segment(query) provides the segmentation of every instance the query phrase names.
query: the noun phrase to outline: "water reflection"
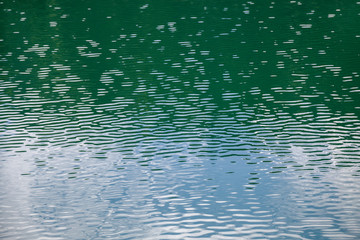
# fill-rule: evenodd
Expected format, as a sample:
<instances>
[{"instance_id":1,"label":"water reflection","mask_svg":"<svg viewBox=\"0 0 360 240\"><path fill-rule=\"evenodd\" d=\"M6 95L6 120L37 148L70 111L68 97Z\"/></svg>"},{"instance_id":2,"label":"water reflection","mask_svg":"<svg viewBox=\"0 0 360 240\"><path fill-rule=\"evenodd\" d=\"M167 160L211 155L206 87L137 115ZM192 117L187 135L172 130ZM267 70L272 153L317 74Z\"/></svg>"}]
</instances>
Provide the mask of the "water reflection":
<instances>
[{"instance_id":1,"label":"water reflection","mask_svg":"<svg viewBox=\"0 0 360 240\"><path fill-rule=\"evenodd\" d=\"M188 1L146 3L108 0L105 4L91 1L77 3L51 0L29 6L21 1L1 2L3 16L0 23L4 30L0 38L0 123L0 180L1 237L12 239L119 239L261 239L356 239L360 236L359 221L359 134L358 33L355 19L360 5L355 2L306 3L297 1L260 3L246 2L209 3Z\"/></svg>"}]
</instances>

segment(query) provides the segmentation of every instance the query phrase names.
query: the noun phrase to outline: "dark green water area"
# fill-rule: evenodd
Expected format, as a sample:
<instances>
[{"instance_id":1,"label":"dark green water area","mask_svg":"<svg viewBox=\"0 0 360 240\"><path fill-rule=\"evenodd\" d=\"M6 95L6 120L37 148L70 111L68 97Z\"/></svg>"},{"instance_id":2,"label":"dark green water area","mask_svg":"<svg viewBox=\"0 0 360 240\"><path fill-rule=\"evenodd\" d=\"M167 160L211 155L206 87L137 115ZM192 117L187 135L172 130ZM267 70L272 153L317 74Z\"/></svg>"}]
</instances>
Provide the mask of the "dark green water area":
<instances>
[{"instance_id":1,"label":"dark green water area","mask_svg":"<svg viewBox=\"0 0 360 240\"><path fill-rule=\"evenodd\" d=\"M49 240L116 239L156 240L161 239L215 239L356 240L360 237L360 0L320 0L316 1L280 0L245 1L239 0L156 0L152 1L136 0L0 0L0 239L45 239Z\"/></svg>"}]
</instances>

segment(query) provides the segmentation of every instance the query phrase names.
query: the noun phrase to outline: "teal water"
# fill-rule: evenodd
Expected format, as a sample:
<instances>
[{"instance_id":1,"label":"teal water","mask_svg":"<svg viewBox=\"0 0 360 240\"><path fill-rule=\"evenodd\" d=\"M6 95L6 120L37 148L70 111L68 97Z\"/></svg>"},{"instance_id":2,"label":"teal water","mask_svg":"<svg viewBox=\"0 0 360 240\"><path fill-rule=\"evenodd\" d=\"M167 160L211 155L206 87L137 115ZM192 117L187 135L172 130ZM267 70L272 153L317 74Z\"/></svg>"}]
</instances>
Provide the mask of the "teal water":
<instances>
[{"instance_id":1,"label":"teal water","mask_svg":"<svg viewBox=\"0 0 360 240\"><path fill-rule=\"evenodd\" d=\"M149 1L136 0L74 1L64 0L0 1L0 239L335 239L360 239L360 77L360 2L352 0L346 1L208 1L201 0Z\"/></svg>"}]
</instances>

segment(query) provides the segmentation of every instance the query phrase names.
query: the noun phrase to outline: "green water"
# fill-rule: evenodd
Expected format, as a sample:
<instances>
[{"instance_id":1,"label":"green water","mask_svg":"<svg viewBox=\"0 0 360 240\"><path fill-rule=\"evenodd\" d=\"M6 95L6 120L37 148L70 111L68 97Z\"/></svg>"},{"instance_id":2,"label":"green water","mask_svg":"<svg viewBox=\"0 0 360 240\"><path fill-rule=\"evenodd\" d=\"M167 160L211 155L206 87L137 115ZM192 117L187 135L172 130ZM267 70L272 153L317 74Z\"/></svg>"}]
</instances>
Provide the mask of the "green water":
<instances>
[{"instance_id":1,"label":"green water","mask_svg":"<svg viewBox=\"0 0 360 240\"><path fill-rule=\"evenodd\" d=\"M47 0L28 1L0 1L0 238L7 239L300 239L360 239L360 103L360 2L335 0L311 2L289 1L139 1L69 1Z\"/></svg>"}]
</instances>

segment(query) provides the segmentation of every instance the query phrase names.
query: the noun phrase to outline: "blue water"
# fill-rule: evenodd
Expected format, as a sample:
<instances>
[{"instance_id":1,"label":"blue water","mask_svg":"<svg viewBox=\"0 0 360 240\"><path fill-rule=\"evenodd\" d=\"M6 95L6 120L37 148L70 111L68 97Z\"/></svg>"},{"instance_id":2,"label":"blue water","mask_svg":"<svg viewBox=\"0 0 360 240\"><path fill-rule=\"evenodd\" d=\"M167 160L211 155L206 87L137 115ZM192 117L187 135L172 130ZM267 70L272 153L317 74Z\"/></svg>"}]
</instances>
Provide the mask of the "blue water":
<instances>
[{"instance_id":1,"label":"blue water","mask_svg":"<svg viewBox=\"0 0 360 240\"><path fill-rule=\"evenodd\" d=\"M53 0L29 2L0 1L0 239L266 239L360 239L360 67L359 3L355 1L302 2L298 1L244 2L231 0L222 2L200 1L62 1Z\"/></svg>"}]
</instances>

